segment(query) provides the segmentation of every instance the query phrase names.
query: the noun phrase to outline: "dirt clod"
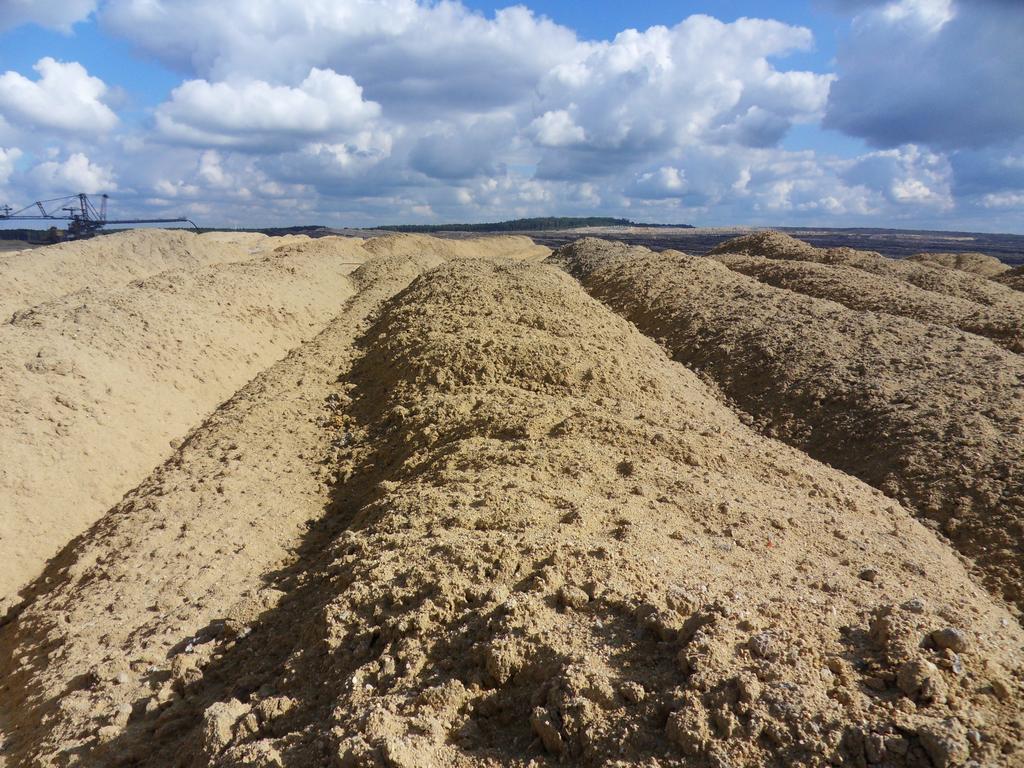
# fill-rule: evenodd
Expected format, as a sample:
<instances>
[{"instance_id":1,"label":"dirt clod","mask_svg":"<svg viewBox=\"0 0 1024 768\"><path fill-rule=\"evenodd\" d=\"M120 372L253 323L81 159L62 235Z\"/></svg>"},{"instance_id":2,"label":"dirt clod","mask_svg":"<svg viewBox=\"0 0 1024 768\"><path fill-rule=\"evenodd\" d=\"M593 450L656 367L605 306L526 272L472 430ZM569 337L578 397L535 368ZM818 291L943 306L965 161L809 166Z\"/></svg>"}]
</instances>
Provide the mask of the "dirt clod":
<instances>
[{"instance_id":1,"label":"dirt clod","mask_svg":"<svg viewBox=\"0 0 1024 768\"><path fill-rule=\"evenodd\" d=\"M927 725L918 730L918 736L932 762L936 768L951 768L962 765L971 757L967 731L957 719L948 718L940 722Z\"/></svg>"},{"instance_id":2,"label":"dirt clod","mask_svg":"<svg viewBox=\"0 0 1024 768\"><path fill-rule=\"evenodd\" d=\"M964 653L968 648L969 644L966 634L962 631L955 628L947 627L930 633L931 640L940 648L952 650L957 653Z\"/></svg>"}]
</instances>

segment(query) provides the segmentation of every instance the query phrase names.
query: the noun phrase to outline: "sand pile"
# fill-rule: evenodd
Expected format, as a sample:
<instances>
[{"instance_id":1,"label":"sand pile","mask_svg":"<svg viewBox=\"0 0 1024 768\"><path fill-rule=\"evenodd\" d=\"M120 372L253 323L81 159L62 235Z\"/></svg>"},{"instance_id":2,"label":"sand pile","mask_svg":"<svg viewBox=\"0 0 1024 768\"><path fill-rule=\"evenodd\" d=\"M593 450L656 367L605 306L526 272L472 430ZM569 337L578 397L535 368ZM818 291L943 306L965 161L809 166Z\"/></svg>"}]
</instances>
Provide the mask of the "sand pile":
<instances>
[{"instance_id":1,"label":"sand pile","mask_svg":"<svg viewBox=\"0 0 1024 768\"><path fill-rule=\"evenodd\" d=\"M596 240L582 240L555 253L592 293L667 345L674 357L708 376L765 431L807 451L810 455L861 478L929 518L984 570L985 581L993 591L1024 607L1024 360L981 337L888 314L854 311L838 304L766 285L711 260L669 251L660 254Z\"/></svg>"},{"instance_id":2,"label":"sand pile","mask_svg":"<svg viewBox=\"0 0 1024 768\"><path fill-rule=\"evenodd\" d=\"M370 304L357 296L332 328L254 383L189 440L176 457L64 555L17 621L0 630L4 714L11 758L36 764L145 765L621 765L964 764L1010 764L1020 743L1021 628L969 580L957 559L904 509L854 480L749 430L692 374L558 273L535 264L456 261L426 273L388 302L351 351L349 333ZM274 567L269 552L297 533L298 516L276 511L291 498L314 518L287 567ZM223 484L216 514L204 513L202 479ZM296 376L321 382L296 399L287 389ZM267 429L290 420L297 427L277 445ZM264 499L277 475L296 485ZM308 399L326 383L329 393L319 408ZM223 479L209 476L223 456Z\"/></svg>"},{"instance_id":3,"label":"sand pile","mask_svg":"<svg viewBox=\"0 0 1024 768\"><path fill-rule=\"evenodd\" d=\"M811 296L837 302L852 309L886 313L944 325L987 337L1011 351L1024 352L1024 306L1004 305L992 307L954 296L923 289L903 280L881 279L876 275L854 267L798 260L781 260L743 254L729 253L711 257L737 272L756 278L766 284Z\"/></svg>"},{"instance_id":4,"label":"sand pile","mask_svg":"<svg viewBox=\"0 0 1024 768\"><path fill-rule=\"evenodd\" d=\"M819 248L780 232L768 230L731 239L709 251L707 255L711 256L730 253L741 253L768 258L808 261L824 261L829 251Z\"/></svg>"},{"instance_id":5,"label":"sand pile","mask_svg":"<svg viewBox=\"0 0 1024 768\"><path fill-rule=\"evenodd\" d=\"M920 253L909 257L910 261L934 265L951 269L955 269L989 278L996 276L1010 269L1010 267L994 257L981 253L972 252L956 253Z\"/></svg>"},{"instance_id":6,"label":"sand pile","mask_svg":"<svg viewBox=\"0 0 1024 768\"><path fill-rule=\"evenodd\" d=\"M407 234L396 234L377 237L367 241L364 246L367 251L373 254L408 255L433 255L445 258L510 258L533 260L541 260L547 257L551 252L549 248L537 244L528 237L511 235L505 236L458 239L443 239L425 235Z\"/></svg>"},{"instance_id":7,"label":"sand pile","mask_svg":"<svg viewBox=\"0 0 1024 768\"><path fill-rule=\"evenodd\" d=\"M248 233L208 233L197 235L189 231L149 229L131 231L22 251L0 257L0 321L6 320L14 312L77 290L88 288L99 290L120 287L134 280L172 269L193 268L247 259L261 252L271 240L263 235Z\"/></svg>"},{"instance_id":8,"label":"sand pile","mask_svg":"<svg viewBox=\"0 0 1024 768\"><path fill-rule=\"evenodd\" d=\"M779 232L767 231L730 240L710 251L708 255L739 253L768 258L816 262L853 267L876 275L905 281L923 289L965 299L988 306L997 307L1008 306L1020 311L1024 304L1024 297L991 280L976 274L914 261L887 258L877 253L846 248L817 248Z\"/></svg>"},{"instance_id":9,"label":"sand pile","mask_svg":"<svg viewBox=\"0 0 1024 768\"><path fill-rule=\"evenodd\" d=\"M350 249L354 244L365 245L366 240L336 236L330 236L314 238L303 235L290 235L270 238L268 247L272 248L274 252L311 255L317 255Z\"/></svg>"},{"instance_id":10,"label":"sand pile","mask_svg":"<svg viewBox=\"0 0 1024 768\"><path fill-rule=\"evenodd\" d=\"M268 575L281 567L310 522L321 516L330 503L329 486L334 481L334 467L320 461L344 445L336 430L338 405L347 388L337 380L353 358L352 342L380 301L401 289L423 268L438 265L439 258L377 257L348 278L358 294L315 336L240 390L186 439L171 459L55 559L28 592L27 605L0 636L0 732L5 733L16 763L60 763L78 748L109 737L112 723L123 725L131 706L147 696L148 684L165 678L182 638L205 627L223 627L225 618L250 621L282 594L268 585ZM180 708L161 713L160 726L172 723ZM69 692L68 680L92 679L91 684ZM56 718L52 714L55 699L64 701ZM192 653L173 662L177 671Z\"/></svg>"},{"instance_id":11,"label":"sand pile","mask_svg":"<svg viewBox=\"0 0 1024 768\"><path fill-rule=\"evenodd\" d=\"M5 501L5 524L0 537L0 592L8 599L51 555L105 511L172 451L172 443L249 379L301 341L313 335L339 309L351 291L345 275L355 267L348 264L361 256L351 252L322 257L278 256L193 270L171 270L110 291L81 291L18 313L0 328L0 495Z\"/></svg>"},{"instance_id":12,"label":"sand pile","mask_svg":"<svg viewBox=\"0 0 1024 768\"><path fill-rule=\"evenodd\" d=\"M297 344L315 335L340 309L353 290L345 276L372 254L407 253L423 238L396 236L377 242L349 238L267 237L144 231L32 251L41 264L75 265L75 246L82 249L86 266L96 257L96 243L111 240L138 254L137 258L104 252L95 269L107 267L119 278L153 261L192 263L197 242L223 256L242 244L246 261L169 270L115 288L80 290L16 313L0 330L0 495L5 499L5 524L0 536L0 609L15 601L15 590L39 572L46 559L86 527L173 451L174 444L223 400ZM543 258L549 251L519 237L487 240L487 251L510 258ZM436 254L460 252L473 247L473 242L436 241ZM186 255L174 255L173 242L177 242ZM263 255L249 253L254 243Z\"/></svg>"}]
</instances>

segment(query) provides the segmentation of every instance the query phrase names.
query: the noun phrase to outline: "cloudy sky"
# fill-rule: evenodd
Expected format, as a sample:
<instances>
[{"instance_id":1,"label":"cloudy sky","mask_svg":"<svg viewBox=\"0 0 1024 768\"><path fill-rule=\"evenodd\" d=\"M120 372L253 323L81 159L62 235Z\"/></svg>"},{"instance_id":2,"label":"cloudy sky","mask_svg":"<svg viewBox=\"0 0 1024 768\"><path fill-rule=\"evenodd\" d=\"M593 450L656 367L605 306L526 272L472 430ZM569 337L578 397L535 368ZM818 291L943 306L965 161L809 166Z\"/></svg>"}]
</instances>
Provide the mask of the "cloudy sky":
<instances>
[{"instance_id":1,"label":"cloudy sky","mask_svg":"<svg viewBox=\"0 0 1024 768\"><path fill-rule=\"evenodd\" d=\"M205 225L348 224L490 220L535 215L611 215L654 222L904 227L1024 232L1024 2L1020 0L752 0L692 1L538 0L524 4L380 0L0 0L0 205L78 192L108 192L116 215L188 215Z\"/></svg>"}]
</instances>

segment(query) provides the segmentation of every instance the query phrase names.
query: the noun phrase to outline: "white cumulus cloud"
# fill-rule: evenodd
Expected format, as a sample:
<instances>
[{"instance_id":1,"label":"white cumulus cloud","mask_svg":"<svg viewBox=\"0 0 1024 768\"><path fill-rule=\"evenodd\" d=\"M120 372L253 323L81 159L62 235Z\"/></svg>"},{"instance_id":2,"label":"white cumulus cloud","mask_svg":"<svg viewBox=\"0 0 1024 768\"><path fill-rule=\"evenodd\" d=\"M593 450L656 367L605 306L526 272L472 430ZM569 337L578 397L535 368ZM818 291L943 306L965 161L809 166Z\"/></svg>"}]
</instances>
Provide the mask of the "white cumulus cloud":
<instances>
[{"instance_id":1,"label":"white cumulus cloud","mask_svg":"<svg viewBox=\"0 0 1024 768\"><path fill-rule=\"evenodd\" d=\"M946 156L924 150L912 144L896 149L872 152L857 158L841 176L847 183L860 184L879 191L889 202L902 206L910 204L949 209L954 205L951 188L952 182L952 170Z\"/></svg>"},{"instance_id":2,"label":"white cumulus cloud","mask_svg":"<svg viewBox=\"0 0 1024 768\"><path fill-rule=\"evenodd\" d=\"M18 147L36 165L23 173L10 150L0 157L0 175L18 196L121 186L119 212L133 205L156 214L174 203L216 224L313 222L369 224L406 218L459 220L592 212L650 220L704 223L950 223L956 221L1012 222L1024 191L1023 4L1017 0L814 0L855 18L837 56L836 71L804 71L789 56L814 49L810 30L766 18L723 22L705 14L591 41L519 5L486 16L452 0L105 0L96 3L99 34L121 37L139 54L180 73L181 82L143 122L127 111L120 125L107 86L80 66L43 58L32 72L0 74L0 147ZM31 21L63 29L92 10L93 2L0 1L0 27ZM822 122L869 143L839 142L833 157L828 136L814 130ZM793 150L808 135L818 150Z\"/></svg>"},{"instance_id":3,"label":"white cumulus cloud","mask_svg":"<svg viewBox=\"0 0 1024 768\"><path fill-rule=\"evenodd\" d=\"M481 118L447 122L426 127L427 133L415 142L408 156L408 167L433 179L459 180L485 175L493 176L503 167L502 158L515 143L517 130L514 120L510 116L499 113Z\"/></svg>"},{"instance_id":4,"label":"white cumulus cloud","mask_svg":"<svg viewBox=\"0 0 1024 768\"><path fill-rule=\"evenodd\" d=\"M652 171L639 174L629 190L630 194L636 197L651 199L662 199L680 197L687 191L688 187L685 172L675 167L665 166Z\"/></svg>"},{"instance_id":5,"label":"white cumulus cloud","mask_svg":"<svg viewBox=\"0 0 1024 768\"><path fill-rule=\"evenodd\" d=\"M21 157L22 153L20 149L16 148L6 148L0 147L0 185L5 184L14 172L14 163Z\"/></svg>"},{"instance_id":6,"label":"white cumulus cloud","mask_svg":"<svg viewBox=\"0 0 1024 768\"><path fill-rule=\"evenodd\" d=\"M269 82L295 82L315 66L350 75L365 89L368 98L397 113L445 115L457 111L477 112L525 99L544 72L570 55L577 44L574 32L537 16L521 5L502 9L490 20L457 2L417 2L413 0L282 0L275 2L184 0L108 0L100 14L104 27L128 39L140 49L174 67L206 79L227 80L240 74Z\"/></svg>"},{"instance_id":7,"label":"white cumulus cloud","mask_svg":"<svg viewBox=\"0 0 1024 768\"><path fill-rule=\"evenodd\" d=\"M117 116L102 100L108 89L101 79L91 76L82 65L76 62L60 62L46 56L33 65L40 78L32 80L12 70L0 75L0 114L10 122L31 129L50 129L68 132L103 132L112 129L118 122Z\"/></svg>"},{"instance_id":8,"label":"white cumulus cloud","mask_svg":"<svg viewBox=\"0 0 1024 768\"><path fill-rule=\"evenodd\" d=\"M59 195L82 193L91 194L114 191L117 187L114 174L111 168L93 163L84 153L74 153L63 161L47 161L34 166L29 172L29 176L36 189L44 193Z\"/></svg>"},{"instance_id":9,"label":"white cumulus cloud","mask_svg":"<svg viewBox=\"0 0 1024 768\"><path fill-rule=\"evenodd\" d=\"M559 147L582 142L586 137L584 129L574 123L573 118L567 110L561 109L546 112L532 121L530 127L534 139L539 145L549 147Z\"/></svg>"},{"instance_id":10,"label":"white cumulus cloud","mask_svg":"<svg viewBox=\"0 0 1024 768\"><path fill-rule=\"evenodd\" d=\"M983 205L988 208L1019 208L1024 209L1024 192L1019 193L1009 192L986 194L983 199Z\"/></svg>"},{"instance_id":11,"label":"white cumulus cloud","mask_svg":"<svg viewBox=\"0 0 1024 768\"><path fill-rule=\"evenodd\" d=\"M158 130L169 139L202 146L237 147L266 147L335 136L339 137L356 132L380 114L380 105L363 99L362 89L351 77L328 70L313 68L297 87L274 85L261 81L225 82L211 83L205 80L190 80L174 89L169 100L157 108L155 120Z\"/></svg>"},{"instance_id":12,"label":"white cumulus cloud","mask_svg":"<svg viewBox=\"0 0 1024 768\"><path fill-rule=\"evenodd\" d=\"M732 143L744 146L772 146L778 142L794 122L815 120L825 106L831 77L817 73L779 71L767 59L810 47L812 40L809 30L767 20L743 19L727 24L708 16L692 16L672 28L657 26L642 32L627 29L608 42L582 44L572 60L555 68L539 82L540 106L545 115L573 105L573 120L585 134L584 147L547 153L542 160L541 175L552 178L569 178L588 173L596 164L610 170L657 154L700 143Z\"/></svg>"}]
</instances>

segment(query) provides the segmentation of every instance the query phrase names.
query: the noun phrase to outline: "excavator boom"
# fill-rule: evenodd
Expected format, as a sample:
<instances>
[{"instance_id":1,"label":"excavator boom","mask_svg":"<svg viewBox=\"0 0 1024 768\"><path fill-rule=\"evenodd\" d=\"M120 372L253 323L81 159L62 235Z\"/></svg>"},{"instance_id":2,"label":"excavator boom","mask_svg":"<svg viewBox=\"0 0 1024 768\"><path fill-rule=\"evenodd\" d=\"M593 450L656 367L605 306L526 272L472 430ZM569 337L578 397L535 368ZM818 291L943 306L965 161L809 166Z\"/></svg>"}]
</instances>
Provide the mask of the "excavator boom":
<instances>
[{"instance_id":1,"label":"excavator boom","mask_svg":"<svg viewBox=\"0 0 1024 768\"><path fill-rule=\"evenodd\" d=\"M0 206L0 221L30 221L34 220L67 221L67 239L81 239L94 236L107 225L126 224L144 224L187 223L198 231L198 227L186 217L112 220L107 219L107 207L108 195L102 194L99 208L95 207L87 195L83 193L66 197L37 201L23 208L15 210L9 205Z\"/></svg>"}]
</instances>

